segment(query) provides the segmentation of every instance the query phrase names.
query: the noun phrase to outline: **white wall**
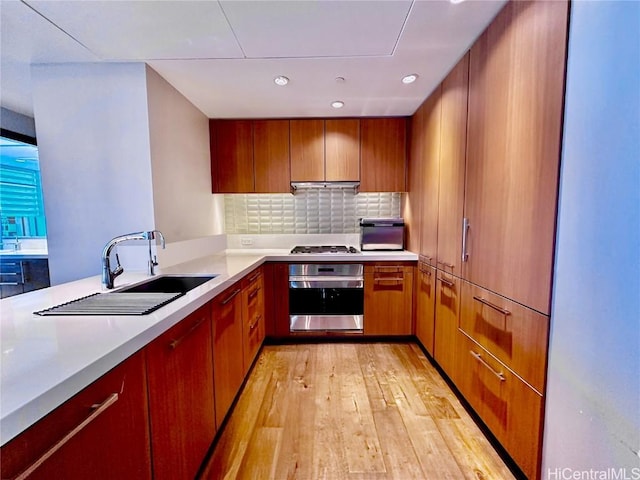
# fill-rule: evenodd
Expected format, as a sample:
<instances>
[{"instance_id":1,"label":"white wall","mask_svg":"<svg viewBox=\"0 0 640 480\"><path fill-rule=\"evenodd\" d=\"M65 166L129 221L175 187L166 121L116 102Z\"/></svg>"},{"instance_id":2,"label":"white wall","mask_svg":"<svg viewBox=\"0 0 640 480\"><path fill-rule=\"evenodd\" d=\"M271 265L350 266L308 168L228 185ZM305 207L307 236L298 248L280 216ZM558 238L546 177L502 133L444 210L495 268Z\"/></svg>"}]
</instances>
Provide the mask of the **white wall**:
<instances>
[{"instance_id":1,"label":"white wall","mask_svg":"<svg viewBox=\"0 0 640 480\"><path fill-rule=\"evenodd\" d=\"M209 140L209 119L151 68L147 66L147 85L149 120L149 127L156 228L163 232L167 242L177 242L223 233L214 219L223 215L219 207L214 209L214 197L211 191L211 178Z\"/></svg>"},{"instance_id":2,"label":"white wall","mask_svg":"<svg viewBox=\"0 0 640 480\"><path fill-rule=\"evenodd\" d=\"M147 105L145 65L140 63L120 64L96 64L36 65L32 67L33 99L40 158L47 225L51 282L57 284L101 273L100 259L102 248L112 237L126 233L154 228L154 219Z\"/></svg>"},{"instance_id":3,"label":"white wall","mask_svg":"<svg viewBox=\"0 0 640 480\"><path fill-rule=\"evenodd\" d=\"M550 349L542 478L640 478L640 92L640 2L572 2L568 58L568 70L553 303L552 307ZM625 476L591 476L573 476L575 471L604 471L626 467Z\"/></svg>"}]
</instances>

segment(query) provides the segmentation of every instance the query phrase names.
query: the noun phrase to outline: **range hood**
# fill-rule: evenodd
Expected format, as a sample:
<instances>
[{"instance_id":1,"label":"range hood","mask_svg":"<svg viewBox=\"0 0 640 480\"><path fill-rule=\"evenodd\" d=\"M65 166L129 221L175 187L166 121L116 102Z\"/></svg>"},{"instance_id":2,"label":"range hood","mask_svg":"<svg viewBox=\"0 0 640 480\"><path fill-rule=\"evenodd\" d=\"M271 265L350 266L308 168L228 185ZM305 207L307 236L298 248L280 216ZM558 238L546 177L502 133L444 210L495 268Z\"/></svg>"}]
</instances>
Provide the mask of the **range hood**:
<instances>
[{"instance_id":1,"label":"range hood","mask_svg":"<svg viewBox=\"0 0 640 480\"><path fill-rule=\"evenodd\" d=\"M360 186L360 181L336 181L334 182L291 182L291 191L295 194L297 190L304 189L336 189L353 190L355 195L357 194Z\"/></svg>"}]
</instances>

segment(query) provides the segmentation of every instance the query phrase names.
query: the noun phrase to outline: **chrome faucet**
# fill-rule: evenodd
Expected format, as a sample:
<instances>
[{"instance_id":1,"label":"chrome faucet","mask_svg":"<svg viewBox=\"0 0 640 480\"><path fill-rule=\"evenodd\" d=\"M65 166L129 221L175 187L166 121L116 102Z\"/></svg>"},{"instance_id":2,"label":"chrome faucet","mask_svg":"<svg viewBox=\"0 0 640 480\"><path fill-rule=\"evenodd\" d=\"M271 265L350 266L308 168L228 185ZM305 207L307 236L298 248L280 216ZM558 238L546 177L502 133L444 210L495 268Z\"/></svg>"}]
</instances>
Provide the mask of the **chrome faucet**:
<instances>
[{"instance_id":1,"label":"chrome faucet","mask_svg":"<svg viewBox=\"0 0 640 480\"><path fill-rule=\"evenodd\" d=\"M114 289L114 279L125 271L119 261L118 253L115 254L117 265L115 269L111 270L110 254L114 247L120 243L131 240L148 240L149 244L149 251L148 272L151 276L155 274L155 266L158 265L156 257L152 257L151 242L159 236L163 250L165 247L165 240L163 234L157 230L140 232L128 234L116 237L109 241L105 246L102 253L102 284L108 289Z\"/></svg>"}]
</instances>

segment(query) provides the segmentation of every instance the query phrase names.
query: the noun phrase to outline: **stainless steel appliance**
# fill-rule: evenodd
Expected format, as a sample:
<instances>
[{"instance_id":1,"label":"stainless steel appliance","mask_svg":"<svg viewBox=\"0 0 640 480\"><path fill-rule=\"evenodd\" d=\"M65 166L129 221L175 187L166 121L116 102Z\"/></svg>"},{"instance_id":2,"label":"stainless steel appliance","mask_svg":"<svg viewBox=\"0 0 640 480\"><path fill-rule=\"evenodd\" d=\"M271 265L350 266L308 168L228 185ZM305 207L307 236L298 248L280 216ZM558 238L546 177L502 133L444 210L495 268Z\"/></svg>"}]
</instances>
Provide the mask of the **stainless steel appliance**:
<instances>
[{"instance_id":1,"label":"stainless steel appliance","mask_svg":"<svg viewBox=\"0 0 640 480\"><path fill-rule=\"evenodd\" d=\"M404 250L404 220L401 218L362 218L360 221L360 242L361 250L365 251L370 250Z\"/></svg>"},{"instance_id":2,"label":"stainless steel appliance","mask_svg":"<svg viewBox=\"0 0 640 480\"><path fill-rule=\"evenodd\" d=\"M298 246L294 247L291 251L292 254L355 254L360 253L357 249L351 246L348 247L343 245L331 245L329 246Z\"/></svg>"},{"instance_id":3,"label":"stainless steel appliance","mask_svg":"<svg viewBox=\"0 0 640 480\"><path fill-rule=\"evenodd\" d=\"M290 332L325 331L334 331L363 333L364 287L363 264L291 264L289 268L289 300Z\"/></svg>"}]
</instances>

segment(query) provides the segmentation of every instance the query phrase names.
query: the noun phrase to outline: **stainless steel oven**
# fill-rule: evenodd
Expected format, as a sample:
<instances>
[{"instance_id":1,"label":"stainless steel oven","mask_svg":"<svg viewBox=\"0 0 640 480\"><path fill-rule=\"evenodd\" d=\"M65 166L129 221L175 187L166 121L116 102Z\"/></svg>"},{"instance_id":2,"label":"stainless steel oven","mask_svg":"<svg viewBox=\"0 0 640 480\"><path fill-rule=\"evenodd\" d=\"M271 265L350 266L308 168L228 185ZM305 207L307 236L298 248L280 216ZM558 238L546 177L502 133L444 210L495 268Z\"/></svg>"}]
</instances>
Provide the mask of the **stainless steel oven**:
<instances>
[{"instance_id":1,"label":"stainless steel oven","mask_svg":"<svg viewBox=\"0 0 640 480\"><path fill-rule=\"evenodd\" d=\"M364 287L363 264L291 264L289 268L289 300L290 332L325 331L344 331L363 333Z\"/></svg>"}]
</instances>

